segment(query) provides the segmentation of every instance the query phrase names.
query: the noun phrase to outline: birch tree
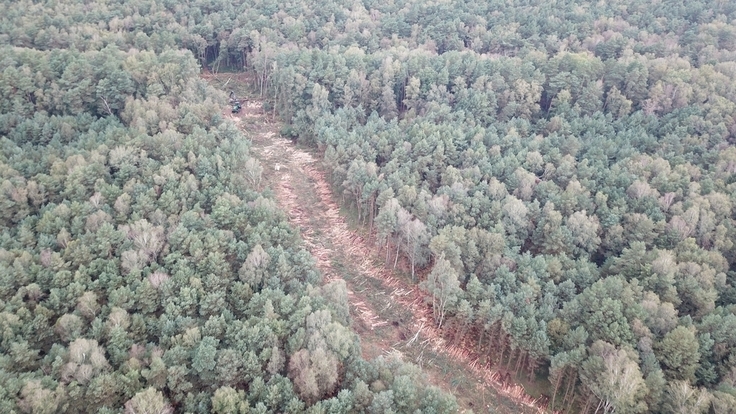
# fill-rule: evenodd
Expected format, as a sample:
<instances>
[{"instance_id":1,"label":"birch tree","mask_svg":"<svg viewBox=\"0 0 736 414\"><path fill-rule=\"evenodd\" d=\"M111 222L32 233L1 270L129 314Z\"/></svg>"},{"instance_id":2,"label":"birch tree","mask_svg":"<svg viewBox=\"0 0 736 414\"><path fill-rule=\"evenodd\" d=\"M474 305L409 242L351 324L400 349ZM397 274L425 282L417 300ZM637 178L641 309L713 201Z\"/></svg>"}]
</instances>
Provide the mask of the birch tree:
<instances>
[{"instance_id":1,"label":"birch tree","mask_svg":"<svg viewBox=\"0 0 736 414\"><path fill-rule=\"evenodd\" d=\"M448 308L456 303L461 293L460 285L457 274L450 262L444 259L444 254L437 261L425 282L421 282L420 287L431 295L431 299L434 317L437 327L441 328L445 318Z\"/></svg>"}]
</instances>

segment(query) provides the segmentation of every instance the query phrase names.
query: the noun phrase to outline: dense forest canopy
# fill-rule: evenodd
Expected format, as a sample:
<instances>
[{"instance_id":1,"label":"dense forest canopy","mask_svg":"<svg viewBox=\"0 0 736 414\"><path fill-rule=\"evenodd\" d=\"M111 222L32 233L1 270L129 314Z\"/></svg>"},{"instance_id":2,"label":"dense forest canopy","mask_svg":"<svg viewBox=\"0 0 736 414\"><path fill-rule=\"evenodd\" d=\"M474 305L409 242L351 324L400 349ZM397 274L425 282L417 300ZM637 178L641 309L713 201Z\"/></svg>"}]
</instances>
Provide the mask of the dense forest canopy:
<instances>
[{"instance_id":1,"label":"dense forest canopy","mask_svg":"<svg viewBox=\"0 0 736 414\"><path fill-rule=\"evenodd\" d=\"M221 114L227 97L199 78L200 68L194 56L171 40L160 50L135 40L147 33L121 22L140 17L138 6L62 2L44 4L4 2L0 54L0 384L0 413L110 412L143 413L191 412L209 413L456 412L455 399L427 385L419 369L392 357L363 361L356 335L350 330L345 282L323 283L298 234L279 211L270 192L248 177L258 177L263 169L250 155L248 139ZM115 41L117 20L126 35Z\"/></svg>"},{"instance_id":2,"label":"dense forest canopy","mask_svg":"<svg viewBox=\"0 0 736 414\"><path fill-rule=\"evenodd\" d=\"M2 169L1 245L2 404L10 410L42 410L41 402L68 409L85 394L88 409L120 407L124 401L167 400L189 410L207 410L226 400L276 412L345 403L377 412L401 392L376 385L378 368L359 361L345 318L327 310L313 265L267 195L239 180L249 153L238 131L219 117L221 97L196 79L198 64L207 70L242 70L252 74L254 88L285 123L283 133L320 150L333 184L363 223L375 231L391 267L400 261L432 299L436 320L451 336L469 338L499 366L548 379L553 409L607 412L735 412L736 392L736 3L724 1L371 1L140 1L125 2L5 1L0 34ZM238 363L238 379L226 380L216 370ZM281 402L265 402L280 386L292 392ZM243 331L269 338L243 344Z\"/></svg>"}]
</instances>

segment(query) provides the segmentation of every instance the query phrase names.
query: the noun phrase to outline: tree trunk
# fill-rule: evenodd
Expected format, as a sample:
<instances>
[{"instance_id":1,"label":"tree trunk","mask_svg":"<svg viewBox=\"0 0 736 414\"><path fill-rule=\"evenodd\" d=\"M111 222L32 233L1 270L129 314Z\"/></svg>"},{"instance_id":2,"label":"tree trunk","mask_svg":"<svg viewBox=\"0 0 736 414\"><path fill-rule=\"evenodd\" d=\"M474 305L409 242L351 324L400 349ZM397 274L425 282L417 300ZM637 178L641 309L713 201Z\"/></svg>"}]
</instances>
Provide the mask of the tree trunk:
<instances>
[{"instance_id":1,"label":"tree trunk","mask_svg":"<svg viewBox=\"0 0 736 414\"><path fill-rule=\"evenodd\" d=\"M501 349L501 353L500 351L498 362L497 361L499 367L500 366L503 364L503 358L505 351L506 346L502 346ZM489 350L490 352L490 348L489 346Z\"/></svg>"},{"instance_id":2,"label":"tree trunk","mask_svg":"<svg viewBox=\"0 0 736 414\"><path fill-rule=\"evenodd\" d=\"M516 351L516 349L512 347L510 352L509 355L508 359L506 363L506 367L505 367L507 371L510 371L511 364L514 359L514 355Z\"/></svg>"},{"instance_id":3,"label":"tree trunk","mask_svg":"<svg viewBox=\"0 0 736 414\"><path fill-rule=\"evenodd\" d=\"M554 410L556 395L558 391L562 381L566 373L567 369L567 367L566 366L558 376L555 382L553 390L552 398L550 406L550 407L553 413L555 411Z\"/></svg>"},{"instance_id":4,"label":"tree trunk","mask_svg":"<svg viewBox=\"0 0 736 414\"><path fill-rule=\"evenodd\" d=\"M444 304L441 304L440 307L440 317L438 325L438 329L441 329L444 318L445 313L444 308Z\"/></svg>"},{"instance_id":5,"label":"tree trunk","mask_svg":"<svg viewBox=\"0 0 736 414\"><path fill-rule=\"evenodd\" d=\"M567 408L566 406L565 412L571 412L576 397L573 394L573 396L569 402Z\"/></svg>"},{"instance_id":6,"label":"tree trunk","mask_svg":"<svg viewBox=\"0 0 736 414\"><path fill-rule=\"evenodd\" d=\"M526 359L528 354L525 352L520 348L519 349L519 356L516 362L515 371L515 376L517 379L521 370L524 365L525 359Z\"/></svg>"},{"instance_id":7,"label":"tree trunk","mask_svg":"<svg viewBox=\"0 0 736 414\"><path fill-rule=\"evenodd\" d=\"M260 97L263 98L264 90L265 77L266 67L266 55L264 51L264 62L260 79Z\"/></svg>"},{"instance_id":8,"label":"tree trunk","mask_svg":"<svg viewBox=\"0 0 736 414\"><path fill-rule=\"evenodd\" d=\"M387 236L386 241L386 256L385 265L388 266L390 257L390 236Z\"/></svg>"},{"instance_id":9,"label":"tree trunk","mask_svg":"<svg viewBox=\"0 0 736 414\"><path fill-rule=\"evenodd\" d=\"M367 243L370 246L371 239L373 227L374 218L374 214L375 196L371 194L369 205L369 227Z\"/></svg>"},{"instance_id":10,"label":"tree trunk","mask_svg":"<svg viewBox=\"0 0 736 414\"><path fill-rule=\"evenodd\" d=\"M400 241L400 239L399 239L396 246L397 247L396 252L394 263L394 264L393 268L396 269L399 255Z\"/></svg>"},{"instance_id":11,"label":"tree trunk","mask_svg":"<svg viewBox=\"0 0 736 414\"><path fill-rule=\"evenodd\" d=\"M357 220L359 224L361 222L362 212L361 204L360 200L360 196L357 190L354 192L356 199L356 207L358 215Z\"/></svg>"},{"instance_id":12,"label":"tree trunk","mask_svg":"<svg viewBox=\"0 0 736 414\"><path fill-rule=\"evenodd\" d=\"M499 332L494 339L495 339L501 349L500 355L497 363L500 367L504 362L503 361L504 354L508 345L508 344L505 338L505 333L501 331L503 330L502 326L499 326ZM492 347L489 347L489 353L491 348Z\"/></svg>"},{"instance_id":13,"label":"tree trunk","mask_svg":"<svg viewBox=\"0 0 736 414\"><path fill-rule=\"evenodd\" d=\"M466 319L462 319L464 320L458 322L460 326L458 327L460 328L455 330L455 334L453 340L453 344L458 345L456 344L461 344L467 332L468 327L469 325Z\"/></svg>"},{"instance_id":14,"label":"tree trunk","mask_svg":"<svg viewBox=\"0 0 736 414\"><path fill-rule=\"evenodd\" d=\"M531 383L533 380L535 375L536 369L538 366L538 360L535 358L530 358L528 355L526 365L528 369L528 379Z\"/></svg>"},{"instance_id":15,"label":"tree trunk","mask_svg":"<svg viewBox=\"0 0 736 414\"><path fill-rule=\"evenodd\" d=\"M568 381L567 388L563 402L563 406L567 400L568 404L568 411L572 407L572 403L575 398L574 393L576 378L575 379L576 374L574 370L573 370ZM568 402L568 395L571 398Z\"/></svg>"}]
</instances>

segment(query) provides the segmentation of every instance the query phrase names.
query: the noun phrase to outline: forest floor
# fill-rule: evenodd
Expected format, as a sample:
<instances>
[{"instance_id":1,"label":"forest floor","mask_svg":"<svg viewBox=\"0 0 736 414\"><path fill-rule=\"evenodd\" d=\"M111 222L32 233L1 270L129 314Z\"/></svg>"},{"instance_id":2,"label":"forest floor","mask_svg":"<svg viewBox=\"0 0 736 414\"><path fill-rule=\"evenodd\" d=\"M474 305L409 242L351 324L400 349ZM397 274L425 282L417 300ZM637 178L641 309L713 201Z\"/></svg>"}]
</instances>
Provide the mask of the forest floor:
<instances>
[{"instance_id":1,"label":"forest floor","mask_svg":"<svg viewBox=\"0 0 736 414\"><path fill-rule=\"evenodd\" d=\"M455 395L463 411L513 413L532 413L545 411L541 400L530 397L521 385L503 381L501 374L482 361L473 351L473 346L447 340L436 327L423 293L414 285L404 280L385 264L385 258L372 243L365 240L366 229L349 223L350 218L342 212L317 155L311 149L301 147L279 134L281 124L262 109L262 102L252 97L243 100L247 93L245 75L223 74L203 76L215 86L225 90L234 90L241 99L242 111L238 114L226 113L252 141L251 151L263 166L262 187L269 187L275 194L279 205L287 213L290 223L299 229L307 247L327 281L341 279L346 282L353 330L360 336L362 355L369 360L381 355L394 355L420 366L430 383Z\"/></svg>"}]
</instances>

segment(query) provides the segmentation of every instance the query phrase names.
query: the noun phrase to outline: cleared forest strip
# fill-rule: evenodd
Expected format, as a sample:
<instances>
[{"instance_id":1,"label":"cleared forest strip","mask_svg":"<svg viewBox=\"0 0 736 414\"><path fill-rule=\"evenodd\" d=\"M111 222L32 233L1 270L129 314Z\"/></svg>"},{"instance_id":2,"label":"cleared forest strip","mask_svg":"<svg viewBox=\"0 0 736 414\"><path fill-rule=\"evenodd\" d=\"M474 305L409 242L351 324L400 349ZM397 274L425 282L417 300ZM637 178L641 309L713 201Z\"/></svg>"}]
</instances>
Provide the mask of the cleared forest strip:
<instances>
[{"instance_id":1,"label":"cleared forest strip","mask_svg":"<svg viewBox=\"0 0 736 414\"><path fill-rule=\"evenodd\" d=\"M445 353L464 364L477 376L484 379L486 384L491 386L499 392L523 405L544 412L546 407L540 406L540 400L530 397L520 385L501 383L500 373L487 364L483 365L478 363L479 357L467 347L448 344L443 337L442 332L434 326L431 310L425 302L425 295L415 286L411 286L394 276L388 268L374 266L373 250L362 237L351 231L344 217L339 214L339 207L332 197L332 193L323 172L308 164L303 166L303 170L315 183L315 187L323 205L328 206L325 215L330 222L330 235L335 243L345 247L345 251L359 268L362 274L380 280L393 300L409 309L414 316L412 321L413 329L430 343L434 351Z\"/></svg>"},{"instance_id":2,"label":"cleared forest strip","mask_svg":"<svg viewBox=\"0 0 736 414\"><path fill-rule=\"evenodd\" d=\"M278 124L270 121L260 108L259 102L252 101L245 103L243 113L232 117L248 134L253 141L253 151L264 167L264 179L272 186L279 204L287 212L290 222L299 228L306 245L327 281L343 279L334 268L333 264L338 258L353 271L376 281L379 288L388 298L386 307L398 305L409 318L403 325L412 333L408 338L397 343L371 335L371 340L386 353L401 352L395 348L402 342L406 345L419 344L462 365L464 371L476 379L479 387L490 387L498 394L525 408L523 411L545 412L546 407L541 400L530 397L520 385L505 383L501 374L489 364L480 362L480 358L470 345L449 343L444 338L441 330L436 328L431 310L425 301L426 295L415 286L410 285L395 276L391 270L379 264L375 251L362 236L351 230L334 197L324 172L316 166L318 160L289 141L278 136ZM389 321L380 315L387 309L377 310L367 302L365 295L376 292L356 292L356 285L347 282L351 314L359 323L370 331L389 325Z\"/></svg>"},{"instance_id":3,"label":"cleared forest strip","mask_svg":"<svg viewBox=\"0 0 736 414\"><path fill-rule=\"evenodd\" d=\"M315 234L314 226L310 222L310 214L302 205L303 198L295 191L294 186L295 181L302 181L305 177L302 173L306 166L317 161L309 154L298 150L286 140L277 138L276 129L277 125L268 122L267 116L260 114L260 104L251 101L244 105L242 117L246 120L256 121L248 131L256 144L253 149L255 153L267 169L266 176L272 176L271 182L277 199L282 209L287 212L290 222L299 228L303 239L307 248L315 259L317 266L324 276L326 282L342 279L332 266L332 258L334 254ZM381 319L348 285L347 289L348 299L353 311L350 316L358 318L363 325L373 329L377 327L387 325L387 321ZM239 124L244 120L240 117L232 117Z\"/></svg>"}]
</instances>

